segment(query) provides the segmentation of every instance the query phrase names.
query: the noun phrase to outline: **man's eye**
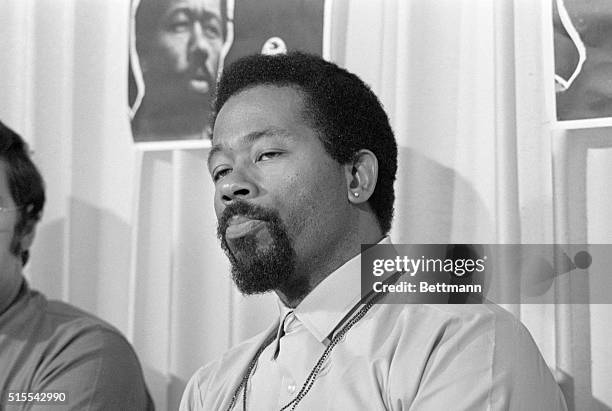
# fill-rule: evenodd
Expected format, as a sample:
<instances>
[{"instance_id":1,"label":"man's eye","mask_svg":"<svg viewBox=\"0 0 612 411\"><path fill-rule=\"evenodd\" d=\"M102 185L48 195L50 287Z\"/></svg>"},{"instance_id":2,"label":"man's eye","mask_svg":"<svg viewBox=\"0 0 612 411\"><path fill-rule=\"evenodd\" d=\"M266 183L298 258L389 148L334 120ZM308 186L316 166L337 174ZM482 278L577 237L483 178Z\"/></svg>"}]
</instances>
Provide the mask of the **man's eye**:
<instances>
[{"instance_id":1,"label":"man's eye","mask_svg":"<svg viewBox=\"0 0 612 411\"><path fill-rule=\"evenodd\" d=\"M189 30L189 24L186 22L182 23L171 24L171 31L175 33L180 33L185 32Z\"/></svg>"},{"instance_id":2,"label":"man's eye","mask_svg":"<svg viewBox=\"0 0 612 411\"><path fill-rule=\"evenodd\" d=\"M213 39L221 37L221 28L217 25L211 22L209 23L204 24L203 29L205 35L209 38Z\"/></svg>"},{"instance_id":3,"label":"man's eye","mask_svg":"<svg viewBox=\"0 0 612 411\"><path fill-rule=\"evenodd\" d=\"M226 168L223 169L215 170L212 177L214 182L216 182L221 178L228 174L231 170L232 169Z\"/></svg>"},{"instance_id":4,"label":"man's eye","mask_svg":"<svg viewBox=\"0 0 612 411\"><path fill-rule=\"evenodd\" d=\"M168 26L170 31L177 33L188 31L190 29L191 21L189 17L182 13L173 16L170 20Z\"/></svg>"},{"instance_id":5,"label":"man's eye","mask_svg":"<svg viewBox=\"0 0 612 411\"><path fill-rule=\"evenodd\" d=\"M283 153L280 152L272 151L268 152L265 152L259 155L258 160L259 161L263 161L271 159L279 156Z\"/></svg>"}]
</instances>

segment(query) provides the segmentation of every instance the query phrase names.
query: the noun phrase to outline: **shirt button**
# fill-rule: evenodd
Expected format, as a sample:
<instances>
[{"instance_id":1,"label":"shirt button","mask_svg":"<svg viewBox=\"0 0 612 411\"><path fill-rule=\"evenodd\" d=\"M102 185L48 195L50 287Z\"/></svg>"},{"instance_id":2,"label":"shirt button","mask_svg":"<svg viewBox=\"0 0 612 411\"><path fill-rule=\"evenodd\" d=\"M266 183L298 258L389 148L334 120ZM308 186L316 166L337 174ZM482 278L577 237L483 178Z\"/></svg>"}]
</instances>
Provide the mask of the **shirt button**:
<instances>
[{"instance_id":1,"label":"shirt button","mask_svg":"<svg viewBox=\"0 0 612 411\"><path fill-rule=\"evenodd\" d=\"M290 383L289 385L288 383L287 390L290 395L291 395L296 391L296 387L297 388L295 383Z\"/></svg>"}]
</instances>

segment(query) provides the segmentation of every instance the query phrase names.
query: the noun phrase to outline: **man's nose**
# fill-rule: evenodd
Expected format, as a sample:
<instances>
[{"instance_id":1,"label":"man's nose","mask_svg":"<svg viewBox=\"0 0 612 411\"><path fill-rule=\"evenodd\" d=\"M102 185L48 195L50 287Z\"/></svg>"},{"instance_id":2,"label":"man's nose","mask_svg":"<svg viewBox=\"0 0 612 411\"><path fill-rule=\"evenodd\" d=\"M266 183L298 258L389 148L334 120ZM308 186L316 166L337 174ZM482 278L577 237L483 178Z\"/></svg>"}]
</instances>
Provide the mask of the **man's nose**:
<instances>
[{"instance_id":1,"label":"man's nose","mask_svg":"<svg viewBox=\"0 0 612 411\"><path fill-rule=\"evenodd\" d=\"M224 178L219 190L221 199L224 205L228 205L237 200L247 200L256 197L258 192L257 186L247 178L244 177L241 173L234 171Z\"/></svg>"},{"instance_id":2,"label":"man's nose","mask_svg":"<svg viewBox=\"0 0 612 411\"><path fill-rule=\"evenodd\" d=\"M191 51L196 51L203 54L206 58L210 52L210 39L207 38L203 24L199 21L196 21L193 25L192 30L192 34L190 40L190 47Z\"/></svg>"}]
</instances>

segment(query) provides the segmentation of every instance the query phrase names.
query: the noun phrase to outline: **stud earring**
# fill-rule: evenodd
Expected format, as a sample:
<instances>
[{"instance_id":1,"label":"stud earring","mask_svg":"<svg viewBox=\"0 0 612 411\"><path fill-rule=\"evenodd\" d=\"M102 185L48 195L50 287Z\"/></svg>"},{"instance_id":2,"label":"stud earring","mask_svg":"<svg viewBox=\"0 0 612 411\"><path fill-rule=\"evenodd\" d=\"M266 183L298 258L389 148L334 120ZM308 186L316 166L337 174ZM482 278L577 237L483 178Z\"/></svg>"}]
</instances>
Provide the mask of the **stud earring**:
<instances>
[{"instance_id":1,"label":"stud earring","mask_svg":"<svg viewBox=\"0 0 612 411\"><path fill-rule=\"evenodd\" d=\"M359 197L359 193L357 192L353 192L353 194L355 197Z\"/></svg>"}]
</instances>

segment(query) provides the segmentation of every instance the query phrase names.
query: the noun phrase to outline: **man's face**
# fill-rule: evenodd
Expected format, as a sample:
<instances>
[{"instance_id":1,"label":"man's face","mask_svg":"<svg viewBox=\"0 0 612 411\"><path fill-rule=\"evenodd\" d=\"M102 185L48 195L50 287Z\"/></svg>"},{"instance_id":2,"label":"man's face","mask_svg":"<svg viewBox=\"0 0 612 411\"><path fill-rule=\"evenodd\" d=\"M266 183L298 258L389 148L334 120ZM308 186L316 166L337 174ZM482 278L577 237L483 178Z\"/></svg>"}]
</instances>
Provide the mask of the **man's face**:
<instances>
[{"instance_id":1,"label":"man's face","mask_svg":"<svg viewBox=\"0 0 612 411\"><path fill-rule=\"evenodd\" d=\"M346 176L345 167L331 158L304 114L302 93L291 87L257 86L238 93L228 100L218 114L213 133L213 147L209 159L209 170L215 183L215 209L219 222L218 234L231 262L234 278L241 291L248 293L281 290L290 298L304 296L309 290L308 281L317 273L329 271L327 266L350 231L353 216L347 197Z\"/></svg>"},{"instance_id":2,"label":"man's face","mask_svg":"<svg viewBox=\"0 0 612 411\"><path fill-rule=\"evenodd\" d=\"M559 120L569 120L612 116L612 3L608 0L565 0L564 3L569 16L585 47L586 59L580 73L567 91L557 93L557 112ZM554 15L555 39L555 63L556 73L567 79L575 69L578 62L578 53L576 47L565 30L562 26L558 11Z\"/></svg>"},{"instance_id":3,"label":"man's face","mask_svg":"<svg viewBox=\"0 0 612 411\"><path fill-rule=\"evenodd\" d=\"M12 240L14 235L14 230L18 217L19 211L15 209L15 204L9 189L6 169L7 165L3 160L0 160L0 207L5 211L0 211L0 276L13 272L20 267L21 263L20 257L13 254L10 249Z\"/></svg>"},{"instance_id":4,"label":"man's face","mask_svg":"<svg viewBox=\"0 0 612 411\"><path fill-rule=\"evenodd\" d=\"M147 53L141 57L147 92L152 98L170 101L177 99L198 99L208 102L214 90L223 40L223 25L220 8L220 0L167 0L167 6L157 25Z\"/></svg>"}]
</instances>

